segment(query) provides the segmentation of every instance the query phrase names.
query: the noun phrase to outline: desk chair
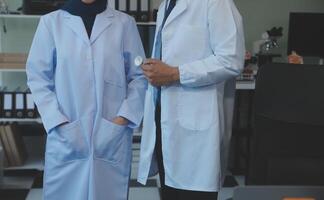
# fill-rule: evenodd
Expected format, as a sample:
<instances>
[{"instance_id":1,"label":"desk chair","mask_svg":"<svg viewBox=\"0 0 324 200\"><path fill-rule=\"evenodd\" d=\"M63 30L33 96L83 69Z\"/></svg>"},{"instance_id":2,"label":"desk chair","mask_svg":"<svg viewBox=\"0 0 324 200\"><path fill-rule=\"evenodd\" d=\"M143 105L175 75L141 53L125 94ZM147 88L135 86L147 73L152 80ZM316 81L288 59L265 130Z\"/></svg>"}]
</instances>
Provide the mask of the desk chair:
<instances>
[{"instance_id":1,"label":"desk chair","mask_svg":"<svg viewBox=\"0 0 324 200\"><path fill-rule=\"evenodd\" d=\"M248 173L246 180L246 184L251 185L324 185L324 66L310 65L272 64L267 64L260 68L257 79L254 103L253 120L249 162Z\"/></svg>"}]
</instances>

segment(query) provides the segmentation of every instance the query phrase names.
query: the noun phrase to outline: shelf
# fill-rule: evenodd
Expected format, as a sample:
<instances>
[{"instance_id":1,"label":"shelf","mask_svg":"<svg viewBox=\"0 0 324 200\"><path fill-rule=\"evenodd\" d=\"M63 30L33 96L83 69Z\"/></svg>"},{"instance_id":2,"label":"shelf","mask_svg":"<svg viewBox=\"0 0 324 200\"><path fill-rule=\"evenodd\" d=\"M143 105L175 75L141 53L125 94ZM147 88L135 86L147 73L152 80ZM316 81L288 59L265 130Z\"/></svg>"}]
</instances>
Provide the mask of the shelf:
<instances>
[{"instance_id":1,"label":"shelf","mask_svg":"<svg viewBox=\"0 0 324 200\"><path fill-rule=\"evenodd\" d=\"M26 69L24 68L0 68L0 72L26 72Z\"/></svg>"},{"instance_id":2,"label":"shelf","mask_svg":"<svg viewBox=\"0 0 324 200\"><path fill-rule=\"evenodd\" d=\"M0 71L5 72L25 72L26 70L26 63L6 63L0 62Z\"/></svg>"},{"instance_id":3,"label":"shelf","mask_svg":"<svg viewBox=\"0 0 324 200\"><path fill-rule=\"evenodd\" d=\"M0 71L5 72L13 72L11 71L18 72L24 72L26 69L26 61L27 63L28 54L24 53L0 53Z\"/></svg>"},{"instance_id":4,"label":"shelf","mask_svg":"<svg viewBox=\"0 0 324 200\"><path fill-rule=\"evenodd\" d=\"M30 170L34 169L42 171L44 170L44 166L45 160L44 162L44 157L40 155L29 155L29 156L26 161L24 165L23 166L9 167L5 168L5 170Z\"/></svg>"},{"instance_id":5,"label":"shelf","mask_svg":"<svg viewBox=\"0 0 324 200\"><path fill-rule=\"evenodd\" d=\"M29 119L25 118L23 119L17 118L0 118L0 122L24 122L33 123L37 123L42 124L42 120L39 118L34 118L36 119L30 118L31 119L27 118Z\"/></svg>"},{"instance_id":6,"label":"shelf","mask_svg":"<svg viewBox=\"0 0 324 200\"><path fill-rule=\"evenodd\" d=\"M22 15L18 14L0 14L0 18L9 19L40 19L41 15L26 15L20 14Z\"/></svg>"}]
</instances>

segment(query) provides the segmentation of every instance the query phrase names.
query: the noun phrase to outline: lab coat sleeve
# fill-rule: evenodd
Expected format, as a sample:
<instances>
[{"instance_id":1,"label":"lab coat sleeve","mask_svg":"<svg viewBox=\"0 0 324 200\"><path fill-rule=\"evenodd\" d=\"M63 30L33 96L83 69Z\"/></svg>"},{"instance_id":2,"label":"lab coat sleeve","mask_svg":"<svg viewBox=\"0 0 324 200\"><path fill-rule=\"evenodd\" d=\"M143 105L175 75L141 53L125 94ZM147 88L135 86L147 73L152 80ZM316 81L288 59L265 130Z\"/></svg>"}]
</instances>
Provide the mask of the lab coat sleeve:
<instances>
[{"instance_id":1,"label":"lab coat sleeve","mask_svg":"<svg viewBox=\"0 0 324 200\"><path fill-rule=\"evenodd\" d=\"M128 22L124 36L124 49L125 69L127 77L127 96L119 110L118 115L125 118L129 120L129 128L135 128L139 126L142 120L144 112L144 106L145 92L147 88L147 82L140 67L135 65L134 61L137 56L141 56L144 60L145 55L140 36L134 19L132 19Z\"/></svg>"},{"instance_id":2,"label":"lab coat sleeve","mask_svg":"<svg viewBox=\"0 0 324 200\"><path fill-rule=\"evenodd\" d=\"M219 83L225 81L238 75L241 73L243 67L245 50L244 43L244 37L242 23L242 19L232 0L209 0L208 11L208 24L210 39L210 43L213 53L212 55L201 60L194 61L190 63L184 64L179 66L180 82L183 85L189 87L195 87L206 86Z\"/></svg>"},{"instance_id":3,"label":"lab coat sleeve","mask_svg":"<svg viewBox=\"0 0 324 200\"><path fill-rule=\"evenodd\" d=\"M68 122L68 119L64 116L60 110L60 107L56 97L54 80L55 56L55 49L54 40L49 30L44 18L42 17L40 21L34 37L33 42L29 54L26 67L27 73L27 83L32 93L34 100L42 119L44 127L48 133L55 127L65 122Z\"/></svg>"}]
</instances>

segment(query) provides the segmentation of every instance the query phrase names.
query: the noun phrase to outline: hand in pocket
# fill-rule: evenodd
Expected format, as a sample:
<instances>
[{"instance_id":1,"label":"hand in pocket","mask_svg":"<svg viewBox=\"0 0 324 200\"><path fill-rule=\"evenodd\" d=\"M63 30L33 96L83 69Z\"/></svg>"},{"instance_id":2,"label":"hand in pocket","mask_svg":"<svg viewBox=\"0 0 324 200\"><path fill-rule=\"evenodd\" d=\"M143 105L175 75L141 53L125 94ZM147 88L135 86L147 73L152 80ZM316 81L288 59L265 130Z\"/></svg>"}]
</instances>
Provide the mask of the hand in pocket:
<instances>
[{"instance_id":1,"label":"hand in pocket","mask_svg":"<svg viewBox=\"0 0 324 200\"><path fill-rule=\"evenodd\" d=\"M125 126L128 125L129 122L126 118L122 117L118 117L114 118L112 122L116 124L121 126Z\"/></svg>"}]
</instances>

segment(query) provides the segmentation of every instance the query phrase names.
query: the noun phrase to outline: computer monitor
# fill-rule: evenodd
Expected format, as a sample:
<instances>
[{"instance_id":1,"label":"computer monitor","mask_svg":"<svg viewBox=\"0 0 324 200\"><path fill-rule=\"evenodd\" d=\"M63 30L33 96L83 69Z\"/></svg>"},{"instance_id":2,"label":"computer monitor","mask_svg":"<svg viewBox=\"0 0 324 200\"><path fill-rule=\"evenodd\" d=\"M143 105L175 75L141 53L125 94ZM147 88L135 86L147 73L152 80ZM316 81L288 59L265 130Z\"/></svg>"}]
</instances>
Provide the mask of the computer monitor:
<instances>
[{"instance_id":1,"label":"computer monitor","mask_svg":"<svg viewBox=\"0 0 324 200\"><path fill-rule=\"evenodd\" d=\"M292 53L292 51L296 51L299 55L307 57L315 57L324 58L324 13L290 13L289 33L288 44L288 55Z\"/></svg>"}]
</instances>

